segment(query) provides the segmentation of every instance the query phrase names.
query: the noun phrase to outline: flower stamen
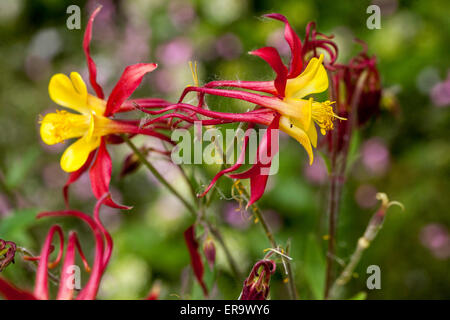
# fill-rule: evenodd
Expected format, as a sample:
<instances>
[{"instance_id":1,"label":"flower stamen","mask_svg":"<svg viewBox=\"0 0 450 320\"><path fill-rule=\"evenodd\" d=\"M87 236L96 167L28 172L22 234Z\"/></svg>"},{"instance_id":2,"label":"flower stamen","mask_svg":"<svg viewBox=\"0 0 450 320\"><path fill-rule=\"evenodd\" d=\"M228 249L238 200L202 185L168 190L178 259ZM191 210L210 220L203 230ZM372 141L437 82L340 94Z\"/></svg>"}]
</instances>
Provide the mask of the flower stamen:
<instances>
[{"instance_id":1,"label":"flower stamen","mask_svg":"<svg viewBox=\"0 0 450 320\"><path fill-rule=\"evenodd\" d=\"M326 132L333 129L333 123L334 119L347 120L346 118L340 117L334 113L332 105L336 102L326 101L322 103L318 102L312 102L312 118L319 127L320 127L322 135L326 135Z\"/></svg>"}]
</instances>

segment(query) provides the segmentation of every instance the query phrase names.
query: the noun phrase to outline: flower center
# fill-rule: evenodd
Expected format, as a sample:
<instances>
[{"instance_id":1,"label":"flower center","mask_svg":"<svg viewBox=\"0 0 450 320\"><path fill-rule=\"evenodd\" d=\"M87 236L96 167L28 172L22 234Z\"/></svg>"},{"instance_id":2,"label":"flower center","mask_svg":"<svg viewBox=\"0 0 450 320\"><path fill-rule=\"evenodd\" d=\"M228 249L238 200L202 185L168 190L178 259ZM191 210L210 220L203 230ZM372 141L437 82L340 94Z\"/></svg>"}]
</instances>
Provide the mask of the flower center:
<instances>
[{"instance_id":1,"label":"flower center","mask_svg":"<svg viewBox=\"0 0 450 320\"><path fill-rule=\"evenodd\" d=\"M76 114L61 110L57 110L56 113L50 113L44 116L40 122L41 125L40 132L42 138L45 143L51 145L62 142L68 139L83 136L90 130L90 116L78 114Z\"/></svg>"}]
</instances>

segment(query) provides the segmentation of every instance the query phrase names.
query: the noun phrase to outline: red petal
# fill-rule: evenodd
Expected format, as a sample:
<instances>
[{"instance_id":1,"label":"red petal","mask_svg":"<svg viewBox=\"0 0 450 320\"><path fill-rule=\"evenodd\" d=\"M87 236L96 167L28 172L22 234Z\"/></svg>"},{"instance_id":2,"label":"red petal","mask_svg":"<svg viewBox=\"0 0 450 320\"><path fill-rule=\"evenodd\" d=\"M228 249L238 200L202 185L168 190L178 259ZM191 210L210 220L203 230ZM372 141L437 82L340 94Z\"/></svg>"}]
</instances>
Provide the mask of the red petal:
<instances>
[{"instance_id":1,"label":"red petal","mask_svg":"<svg viewBox=\"0 0 450 320\"><path fill-rule=\"evenodd\" d=\"M257 123L267 125L269 125L273 119L274 112L269 109L260 109L244 113L230 113L218 112L205 109L187 104L182 103L178 103L156 111L142 109L142 111L149 114L154 115L165 113L172 110L193 111L193 112L210 118L223 120L223 123L238 122L242 122ZM161 116L160 118L155 118L147 122L143 125L144 127L150 124L161 120ZM202 121L196 118L189 120L189 122Z\"/></svg>"},{"instance_id":2,"label":"red petal","mask_svg":"<svg viewBox=\"0 0 450 320\"><path fill-rule=\"evenodd\" d=\"M90 300L95 299L104 270L103 266L104 246L103 239L103 235L97 223L89 216L82 212L72 210L45 212L38 214L37 218L47 217L54 216L70 216L78 218L86 222L94 234L96 244L95 247L94 263L93 264L91 275L86 285L82 290L77 297L77 299L82 300Z\"/></svg>"},{"instance_id":3,"label":"red petal","mask_svg":"<svg viewBox=\"0 0 450 320\"><path fill-rule=\"evenodd\" d=\"M115 113L132 111L137 109L137 107L144 108L158 108L165 107L171 105L171 103L163 99L157 98L143 98L139 99L133 99L125 101Z\"/></svg>"},{"instance_id":4,"label":"red petal","mask_svg":"<svg viewBox=\"0 0 450 320\"><path fill-rule=\"evenodd\" d=\"M264 193L269 175L268 175L273 158L278 151L278 139L274 145L272 145L272 130L278 130L280 116L278 115L269 126L263 138L258 147L258 155L257 162L248 170L241 173L229 175L231 178L238 179L243 179L250 178L251 195L247 207L251 205L262 197ZM266 172L262 172L264 169Z\"/></svg>"},{"instance_id":5,"label":"red petal","mask_svg":"<svg viewBox=\"0 0 450 320\"><path fill-rule=\"evenodd\" d=\"M91 186L95 197L98 199L102 198L106 194L108 194L107 198L104 202L105 205L115 208L128 210L132 207L120 205L115 203L111 198L109 194L109 186L111 178L112 168L112 163L111 158L107 150L105 141L102 137L101 143L99 147L96 159L89 172L91 182Z\"/></svg>"},{"instance_id":6,"label":"red petal","mask_svg":"<svg viewBox=\"0 0 450 320\"><path fill-rule=\"evenodd\" d=\"M64 238L62 230L60 226L54 224L49 231L47 236L43 247L41 251L40 258L38 266L36 273L36 280L34 292L34 296L42 300L49 300L48 285L48 264L49 256L52 250L52 242L55 232L59 235L61 244L64 242Z\"/></svg>"},{"instance_id":7,"label":"red petal","mask_svg":"<svg viewBox=\"0 0 450 320\"><path fill-rule=\"evenodd\" d=\"M285 23L285 32L284 36L291 49L291 57L288 78L294 78L300 74L302 70L302 60L301 51L302 47L301 40L292 28L288 21L286 17L280 14L274 13L265 15L263 16L281 21Z\"/></svg>"},{"instance_id":8,"label":"red petal","mask_svg":"<svg viewBox=\"0 0 450 320\"><path fill-rule=\"evenodd\" d=\"M276 94L277 90L275 89L273 81L251 81L229 80L222 81L213 81L208 83L203 86L207 88L226 87L233 87L251 90L264 92L272 94Z\"/></svg>"},{"instance_id":9,"label":"red petal","mask_svg":"<svg viewBox=\"0 0 450 320\"><path fill-rule=\"evenodd\" d=\"M36 300L36 298L31 293L24 291L21 290L12 285L8 282L1 278L0 279L0 294L4 296L7 300Z\"/></svg>"},{"instance_id":10,"label":"red petal","mask_svg":"<svg viewBox=\"0 0 450 320\"><path fill-rule=\"evenodd\" d=\"M209 185L204 191L203 193L198 195L198 197L202 197L205 196L214 185L220 177L227 173L235 171L240 168L243 163L245 159L245 153L249 138L249 135L250 131L253 127L251 124L246 132L244 140L239 157L235 164L230 167L223 170L218 173L212 180Z\"/></svg>"},{"instance_id":11,"label":"red petal","mask_svg":"<svg viewBox=\"0 0 450 320\"><path fill-rule=\"evenodd\" d=\"M276 72L277 76L274 82L275 87L277 91L280 96L284 97L288 71L285 65L284 65L278 52L275 48L271 47L264 47L257 50L249 52L250 54L258 56L267 62L272 68Z\"/></svg>"},{"instance_id":12,"label":"red petal","mask_svg":"<svg viewBox=\"0 0 450 320\"><path fill-rule=\"evenodd\" d=\"M252 103L256 104L260 106L264 106L273 109L286 109L287 104L280 99L279 98L262 95L254 93L237 90L217 89L208 88L200 87L188 87L184 89L184 90L178 102L182 102L184 98L189 92L193 91L208 94L226 97L230 98L243 100Z\"/></svg>"},{"instance_id":13,"label":"red petal","mask_svg":"<svg viewBox=\"0 0 450 320\"><path fill-rule=\"evenodd\" d=\"M67 208L69 208L68 189L71 184L77 181L80 177L88 168L92 162L93 159L95 155L96 149L89 154L88 158L84 164L81 168L74 172L70 173L67 181L63 188L63 194L65 202Z\"/></svg>"},{"instance_id":14,"label":"red petal","mask_svg":"<svg viewBox=\"0 0 450 320\"><path fill-rule=\"evenodd\" d=\"M103 205L108 199L108 197L106 193L102 198L97 201L94 211L94 219L104 236L106 244L103 256L103 259L101 272L103 273L106 268L109 262L111 255L113 247L113 241L111 236L107 230L103 225L100 218L100 211L101 205Z\"/></svg>"},{"instance_id":15,"label":"red petal","mask_svg":"<svg viewBox=\"0 0 450 320\"><path fill-rule=\"evenodd\" d=\"M189 252L191 260L191 265L193 269L195 275L199 283L203 290L204 295L207 296L208 294L208 290L203 280L204 268L202 260L198 250L199 245L195 237L194 225L192 225L184 232L184 236Z\"/></svg>"},{"instance_id":16,"label":"red petal","mask_svg":"<svg viewBox=\"0 0 450 320\"><path fill-rule=\"evenodd\" d=\"M89 71L89 77L91 85L100 99L104 98L103 90L96 80L97 75L97 71L95 63L91 57L90 52L90 43L92 36L92 28L93 22L96 16L99 12L103 6L98 6L91 15L88 22L85 32L83 42L83 47L85 54Z\"/></svg>"},{"instance_id":17,"label":"red petal","mask_svg":"<svg viewBox=\"0 0 450 320\"><path fill-rule=\"evenodd\" d=\"M109 96L106 107L105 116L109 116L117 112L126 99L135 91L141 82L144 75L149 72L153 71L157 66L157 64L151 63L149 64L141 63L126 67L121 77Z\"/></svg>"},{"instance_id":18,"label":"red petal","mask_svg":"<svg viewBox=\"0 0 450 320\"><path fill-rule=\"evenodd\" d=\"M57 297L57 300L72 300L73 296L73 289L68 284L69 279L73 276L71 271L70 273L69 270L75 263L75 252L77 245L78 240L75 232L70 232L69 238L65 257L63 266L61 270L61 276L60 285Z\"/></svg>"}]
</instances>

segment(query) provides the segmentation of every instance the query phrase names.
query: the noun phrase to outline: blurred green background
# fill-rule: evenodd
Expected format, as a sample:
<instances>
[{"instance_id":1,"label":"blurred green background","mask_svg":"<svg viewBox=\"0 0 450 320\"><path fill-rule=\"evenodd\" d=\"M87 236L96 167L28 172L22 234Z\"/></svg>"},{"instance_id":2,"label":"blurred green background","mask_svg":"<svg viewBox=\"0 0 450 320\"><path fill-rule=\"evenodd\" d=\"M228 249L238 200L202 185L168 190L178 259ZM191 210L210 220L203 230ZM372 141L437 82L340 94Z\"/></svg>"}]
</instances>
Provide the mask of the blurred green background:
<instances>
[{"instance_id":1,"label":"blurred green background","mask_svg":"<svg viewBox=\"0 0 450 320\"><path fill-rule=\"evenodd\" d=\"M449 21L450 2L444 0L416 1L379 0L372 2L381 6L381 30L369 30L366 25L368 1L250 0L197 0L79 1L82 10L81 31L66 28L67 8L73 1L49 0L2 0L0 6L0 238L14 241L38 254L50 224L55 222L80 231L83 245L91 260L93 239L83 224L69 220L35 221L37 211L64 209L61 190L67 175L59 168L59 158L65 146L47 147L39 138L38 116L58 107L48 98L47 83L54 73L77 71L87 80L87 72L81 42L88 15L100 2L104 6L94 25L92 52L99 71L99 80L108 94L126 65L139 62L158 62L159 69L147 76L134 97L150 96L176 100L184 87L193 83L187 61L198 60L201 82L217 79L273 80L273 73L266 64L245 52L267 45L275 46L287 57L282 23L259 19L263 13L278 12L287 16L302 39L308 21L316 21L319 32L335 35L339 48L339 62L345 62L361 49L352 42L356 36L368 43L369 53L377 56L384 89L382 114L357 133L347 182L344 191L338 229L338 258L346 262L378 204L374 198L375 192L385 192L393 199L403 203L407 210L392 208L378 237L366 252L344 294L345 299L365 290L368 299L441 299L450 297L450 234L449 195L450 187L449 102L450 88ZM192 221L188 213L144 168L120 181L118 175L123 159L130 152L125 145L108 147L113 159L112 190L115 198L134 207L129 213L104 208L102 216L115 241L114 253L99 294L99 299L136 299L144 297L156 280L162 284L161 299L201 298L201 292L189 271L189 259L182 233ZM308 167L304 150L291 138L281 141L280 172L269 179L268 190L260 202L280 244L290 239L297 288L302 299L321 298L325 272L327 179L325 168L317 152L315 165ZM224 178L219 186L223 197L216 199L208 212L209 219L218 224L243 274L247 275L269 245L260 227L230 199L231 182ZM215 271L206 270L205 278L215 298L237 299L243 284L233 279L222 251L216 243L218 254ZM71 189L71 206L89 213L96 202L90 192L88 176L84 176ZM21 288L31 288L34 282L34 272L19 258L2 275ZM155 154L149 158L183 194L188 194L178 170ZM371 264L380 265L382 286L380 290L368 290L366 269ZM279 269L272 281L271 297L275 299L288 298ZM222 110L243 110L243 105L223 99L210 99L208 104ZM217 170L217 166L196 169L203 187ZM159 144L148 139L136 139L137 143Z\"/></svg>"}]
</instances>

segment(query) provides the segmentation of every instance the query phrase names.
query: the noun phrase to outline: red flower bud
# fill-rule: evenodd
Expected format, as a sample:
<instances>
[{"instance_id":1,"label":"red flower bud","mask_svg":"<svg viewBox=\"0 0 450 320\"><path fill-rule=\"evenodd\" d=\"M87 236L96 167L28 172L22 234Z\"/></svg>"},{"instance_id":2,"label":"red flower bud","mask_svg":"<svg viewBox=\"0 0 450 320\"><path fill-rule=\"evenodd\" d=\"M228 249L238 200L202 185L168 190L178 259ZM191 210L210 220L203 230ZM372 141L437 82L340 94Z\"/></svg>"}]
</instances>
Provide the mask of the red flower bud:
<instances>
[{"instance_id":1,"label":"red flower bud","mask_svg":"<svg viewBox=\"0 0 450 320\"><path fill-rule=\"evenodd\" d=\"M206 240L204 241L203 245L203 249L206 259L211 270L212 270L215 262L216 255L216 251L214 243L212 239L208 236Z\"/></svg>"},{"instance_id":2,"label":"red flower bud","mask_svg":"<svg viewBox=\"0 0 450 320\"><path fill-rule=\"evenodd\" d=\"M270 260L261 260L255 264L248 278L244 281L244 285L239 300L266 300L268 296L270 287L269 284L271 275L276 271L276 265L274 261Z\"/></svg>"},{"instance_id":3,"label":"red flower bud","mask_svg":"<svg viewBox=\"0 0 450 320\"><path fill-rule=\"evenodd\" d=\"M6 241L2 239L0 239L0 272L4 270L10 263L14 263L14 261L16 250L16 245L15 243L10 241Z\"/></svg>"},{"instance_id":4,"label":"red flower bud","mask_svg":"<svg viewBox=\"0 0 450 320\"><path fill-rule=\"evenodd\" d=\"M133 152L128 155L124 160L120 174L120 178L122 178L127 175L133 173L139 169L142 164L138 156ZM146 147L142 147L138 150L145 156L149 153L149 149Z\"/></svg>"}]
</instances>

